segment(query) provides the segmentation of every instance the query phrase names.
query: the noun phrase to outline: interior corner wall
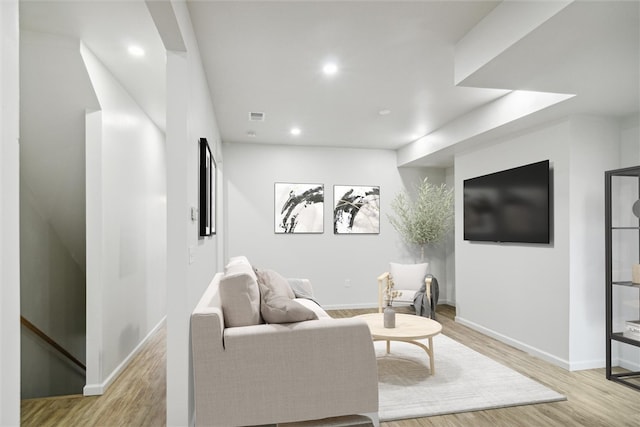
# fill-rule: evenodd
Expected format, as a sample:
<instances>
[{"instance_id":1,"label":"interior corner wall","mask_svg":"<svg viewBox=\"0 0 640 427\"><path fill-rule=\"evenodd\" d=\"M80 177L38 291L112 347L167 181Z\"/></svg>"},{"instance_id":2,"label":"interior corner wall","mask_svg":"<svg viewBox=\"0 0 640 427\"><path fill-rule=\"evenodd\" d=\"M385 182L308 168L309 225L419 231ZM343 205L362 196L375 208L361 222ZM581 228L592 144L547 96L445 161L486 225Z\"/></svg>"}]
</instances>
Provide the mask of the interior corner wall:
<instances>
[{"instance_id":1,"label":"interior corner wall","mask_svg":"<svg viewBox=\"0 0 640 427\"><path fill-rule=\"evenodd\" d=\"M640 165L640 114L635 114L622 121L621 130L620 167L630 167Z\"/></svg>"},{"instance_id":2,"label":"interior corner wall","mask_svg":"<svg viewBox=\"0 0 640 427\"><path fill-rule=\"evenodd\" d=\"M456 276L457 320L528 352L565 368L573 370L604 366L604 252L602 242L602 231L604 227L604 171L618 167L620 144L620 123L612 119L589 116L573 116L562 121L545 124L497 141L493 145L456 156ZM553 189L552 242L548 245L486 243L463 241L462 186L465 179L547 159L551 161Z\"/></svg>"},{"instance_id":3,"label":"interior corner wall","mask_svg":"<svg viewBox=\"0 0 640 427\"><path fill-rule=\"evenodd\" d=\"M455 262L457 321L566 368L569 364L570 250L569 224L570 152L571 128L568 120L542 126L496 142L491 146L455 156L456 223L455 236ZM463 240L463 180L547 159L553 171L552 216L552 241L549 245L472 242Z\"/></svg>"},{"instance_id":4,"label":"interior corner wall","mask_svg":"<svg viewBox=\"0 0 640 427\"><path fill-rule=\"evenodd\" d=\"M95 144L88 148L87 170L98 170L99 174L91 173L87 175L87 193L101 196L99 200L91 196L87 201L100 205L88 207L86 211L100 217L87 219L87 223L100 227L87 241L87 262L98 271L88 272L87 277L98 277L97 282L87 282L87 321L88 345L99 347L87 350L87 355L93 355L98 360L87 360L87 364L100 366L98 370L88 369L85 394L100 394L117 376L149 335L159 327L166 314L166 259L167 255L166 220L166 156L164 135L95 55L84 45L80 51L101 107L101 115L87 115L87 144ZM89 378L90 372L96 372L99 378Z\"/></svg>"},{"instance_id":5,"label":"interior corner wall","mask_svg":"<svg viewBox=\"0 0 640 427\"><path fill-rule=\"evenodd\" d=\"M445 274L446 280L446 286L444 294L441 293L440 300L456 307L455 276L455 229L447 239L444 246L445 254L445 266L446 270ZM445 170L445 184L450 188L455 188L455 167L450 167Z\"/></svg>"},{"instance_id":6,"label":"interior corner wall","mask_svg":"<svg viewBox=\"0 0 640 427\"><path fill-rule=\"evenodd\" d=\"M19 311L20 304L19 261L19 152L19 53L18 0L5 0L0 3L0 284L0 341L3 347L0 356L0 425L20 425L20 334Z\"/></svg>"},{"instance_id":7,"label":"interior corner wall","mask_svg":"<svg viewBox=\"0 0 640 427\"><path fill-rule=\"evenodd\" d=\"M605 366L605 290L604 286L605 254L603 241L605 204L604 195L604 171L619 168L620 124L617 120L593 116L573 116L570 121L570 187L569 191L570 217L568 226L570 235L570 299L569 304L570 370L599 368Z\"/></svg>"},{"instance_id":8,"label":"interior corner wall","mask_svg":"<svg viewBox=\"0 0 640 427\"><path fill-rule=\"evenodd\" d=\"M194 424L193 374L191 365L190 314L217 271L218 249L223 230L218 216L216 235L208 237L200 237L198 222L190 220L190 211L199 206L199 158L198 143L200 138L207 138L218 167L218 179L223 167L219 133L208 86L186 3L181 1L172 1L171 5L186 51L167 51L167 227L168 231L167 274L168 305L167 320L167 426L190 426ZM223 199L218 193L216 210L223 210Z\"/></svg>"},{"instance_id":9,"label":"interior corner wall","mask_svg":"<svg viewBox=\"0 0 640 427\"><path fill-rule=\"evenodd\" d=\"M377 307L377 276L388 269L389 261L413 263L420 259L419 249L405 245L389 222L387 215L391 213L391 201L398 192L405 189L409 190L427 176L432 183L444 182L444 170L409 168L397 168L395 151L361 149L225 143L223 147L225 166L224 192L226 199L226 251L229 256L246 255L255 267L275 270L287 277L303 277L311 280L317 300L326 308ZM275 234L274 205L274 186L275 182L324 183L324 232L320 234ZM357 185L380 186L381 223L379 234L363 235L336 235L333 231L333 207L334 185ZM434 275L446 286L444 256L439 251L426 252Z\"/></svg>"}]
</instances>

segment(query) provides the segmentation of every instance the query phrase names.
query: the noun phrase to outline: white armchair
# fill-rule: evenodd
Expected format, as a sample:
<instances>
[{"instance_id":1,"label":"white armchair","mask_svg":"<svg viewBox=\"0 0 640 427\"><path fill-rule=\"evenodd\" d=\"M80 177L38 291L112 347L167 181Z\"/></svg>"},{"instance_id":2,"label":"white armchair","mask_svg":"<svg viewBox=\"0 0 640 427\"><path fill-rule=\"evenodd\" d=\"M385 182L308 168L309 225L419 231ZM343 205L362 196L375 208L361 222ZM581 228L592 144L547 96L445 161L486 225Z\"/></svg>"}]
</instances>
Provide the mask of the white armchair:
<instances>
[{"instance_id":1,"label":"white armchair","mask_svg":"<svg viewBox=\"0 0 640 427\"><path fill-rule=\"evenodd\" d=\"M394 291L398 291L399 295L392 301L396 303L409 304L413 304L415 295L421 288L424 283L427 300L431 300L431 287L432 277L427 277L428 263L414 264L406 264L390 263L389 271L382 274L378 277L378 294L379 312L382 312L383 308L386 304L384 296L390 277L393 279L394 287Z\"/></svg>"}]
</instances>

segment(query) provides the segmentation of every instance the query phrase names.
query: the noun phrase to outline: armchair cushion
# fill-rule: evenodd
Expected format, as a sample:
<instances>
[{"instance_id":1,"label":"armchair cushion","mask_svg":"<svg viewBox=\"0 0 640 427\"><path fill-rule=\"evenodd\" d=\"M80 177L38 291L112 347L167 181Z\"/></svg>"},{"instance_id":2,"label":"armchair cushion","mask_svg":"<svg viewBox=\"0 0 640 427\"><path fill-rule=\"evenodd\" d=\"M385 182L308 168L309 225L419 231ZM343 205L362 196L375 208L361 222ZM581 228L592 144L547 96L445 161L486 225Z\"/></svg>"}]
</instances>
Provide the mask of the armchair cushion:
<instances>
[{"instance_id":1,"label":"armchair cushion","mask_svg":"<svg viewBox=\"0 0 640 427\"><path fill-rule=\"evenodd\" d=\"M394 288L397 290L413 290L418 291L425 282L425 278L427 273L429 263L411 264L400 264L391 262L389 272L394 282ZM413 295L411 295L411 299L413 299Z\"/></svg>"}]
</instances>

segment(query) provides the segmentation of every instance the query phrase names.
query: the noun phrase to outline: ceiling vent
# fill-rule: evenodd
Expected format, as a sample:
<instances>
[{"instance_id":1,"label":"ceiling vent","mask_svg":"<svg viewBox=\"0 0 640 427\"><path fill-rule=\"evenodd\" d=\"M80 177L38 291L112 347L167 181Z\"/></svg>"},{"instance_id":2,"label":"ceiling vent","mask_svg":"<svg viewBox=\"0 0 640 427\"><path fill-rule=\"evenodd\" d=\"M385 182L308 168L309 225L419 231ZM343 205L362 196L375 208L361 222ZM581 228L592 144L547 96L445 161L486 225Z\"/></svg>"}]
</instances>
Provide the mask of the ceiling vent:
<instances>
[{"instance_id":1,"label":"ceiling vent","mask_svg":"<svg viewBox=\"0 0 640 427\"><path fill-rule=\"evenodd\" d=\"M264 121L265 119L265 113L263 112L249 112L249 121Z\"/></svg>"}]
</instances>

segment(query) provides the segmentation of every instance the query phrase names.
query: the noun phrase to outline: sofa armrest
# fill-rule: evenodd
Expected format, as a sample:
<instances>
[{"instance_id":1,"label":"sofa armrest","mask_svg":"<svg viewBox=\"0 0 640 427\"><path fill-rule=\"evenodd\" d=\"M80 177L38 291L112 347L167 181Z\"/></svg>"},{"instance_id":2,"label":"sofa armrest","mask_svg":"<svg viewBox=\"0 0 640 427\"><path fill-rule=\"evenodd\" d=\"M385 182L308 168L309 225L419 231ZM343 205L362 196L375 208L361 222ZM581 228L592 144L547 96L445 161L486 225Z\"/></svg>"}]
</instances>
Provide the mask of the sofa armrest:
<instances>
[{"instance_id":1,"label":"sofa armrest","mask_svg":"<svg viewBox=\"0 0 640 427\"><path fill-rule=\"evenodd\" d=\"M247 425L297 421L358 413L377 413L378 407L377 367L374 349L369 329L365 322L359 319L322 319L298 323L259 325L236 328L226 328L224 332L225 349L222 356L210 367L209 378L196 378L196 382L205 381L211 385L208 402L198 407L198 416L221 425ZM237 402L244 402L242 411L237 411Z\"/></svg>"},{"instance_id":2,"label":"sofa armrest","mask_svg":"<svg viewBox=\"0 0 640 427\"><path fill-rule=\"evenodd\" d=\"M197 312L193 312L191 316L191 339L194 364L201 363L209 363L215 354L223 351L223 340L224 326L222 309L219 307L202 307Z\"/></svg>"}]
</instances>

